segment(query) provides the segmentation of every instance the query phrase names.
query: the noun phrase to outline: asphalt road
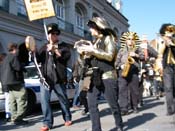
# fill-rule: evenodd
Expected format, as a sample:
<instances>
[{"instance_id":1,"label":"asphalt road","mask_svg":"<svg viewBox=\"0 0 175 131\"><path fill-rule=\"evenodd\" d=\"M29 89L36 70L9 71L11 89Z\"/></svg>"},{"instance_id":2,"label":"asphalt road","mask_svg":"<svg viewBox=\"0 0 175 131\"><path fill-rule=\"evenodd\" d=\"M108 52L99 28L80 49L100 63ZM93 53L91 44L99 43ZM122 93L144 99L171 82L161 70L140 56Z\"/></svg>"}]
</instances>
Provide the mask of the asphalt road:
<instances>
[{"instance_id":1,"label":"asphalt road","mask_svg":"<svg viewBox=\"0 0 175 131\"><path fill-rule=\"evenodd\" d=\"M166 110L165 99L163 96L160 100L156 100L154 97L144 98L144 105L143 107L139 109L139 113L135 114L131 112L128 116L123 116L124 126L124 131L175 131L175 116L166 116ZM54 119L54 128L50 131L85 131L86 129L90 129L91 125L89 115L85 116L82 116L81 113L82 109L76 110L72 108L71 107L73 125L68 127L64 127L64 122L61 115L61 112L58 105L54 105L53 107ZM26 117L25 119L29 121L29 124L24 126L19 126L13 125L10 123L6 123L1 113L0 124L0 131L39 131L41 126L42 126L42 116L40 108L39 108L31 115ZM109 108L108 104L103 100L104 101L100 101L99 108L100 110L101 120L103 131L111 131L114 127L114 121Z\"/></svg>"}]
</instances>

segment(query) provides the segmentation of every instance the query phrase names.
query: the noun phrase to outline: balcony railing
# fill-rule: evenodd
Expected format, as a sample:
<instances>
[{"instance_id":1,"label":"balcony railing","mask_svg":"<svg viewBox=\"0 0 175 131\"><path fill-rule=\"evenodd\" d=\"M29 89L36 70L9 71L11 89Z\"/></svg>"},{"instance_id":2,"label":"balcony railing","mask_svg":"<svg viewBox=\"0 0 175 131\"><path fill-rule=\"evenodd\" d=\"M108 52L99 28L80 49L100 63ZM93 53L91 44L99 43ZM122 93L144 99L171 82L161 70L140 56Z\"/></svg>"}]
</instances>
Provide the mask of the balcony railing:
<instances>
[{"instance_id":1,"label":"balcony railing","mask_svg":"<svg viewBox=\"0 0 175 131\"><path fill-rule=\"evenodd\" d=\"M70 33L74 32L73 24L72 24L61 19L57 18L58 20L58 24L59 28L64 30L68 32L72 32Z\"/></svg>"},{"instance_id":2,"label":"balcony railing","mask_svg":"<svg viewBox=\"0 0 175 131\"><path fill-rule=\"evenodd\" d=\"M81 28L77 27L77 31L76 34L83 37L87 40L92 40L92 36L91 35L89 31L88 33L88 31Z\"/></svg>"},{"instance_id":3,"label":"balcony railing","mask_svg":"<svg viewBox=\"0 0 175 131\"><path fill-rule=\"evenodd\" d=\"M65 31L70 33L74 33L82 37L83 37L88 40L92 40L92 38L89 32L88 31L81 28L77 27L77 31L75 33L74 29L74 25L61 19L57 17L58 23L59 28L65 30Z\"/></svg>"}]
</instances>

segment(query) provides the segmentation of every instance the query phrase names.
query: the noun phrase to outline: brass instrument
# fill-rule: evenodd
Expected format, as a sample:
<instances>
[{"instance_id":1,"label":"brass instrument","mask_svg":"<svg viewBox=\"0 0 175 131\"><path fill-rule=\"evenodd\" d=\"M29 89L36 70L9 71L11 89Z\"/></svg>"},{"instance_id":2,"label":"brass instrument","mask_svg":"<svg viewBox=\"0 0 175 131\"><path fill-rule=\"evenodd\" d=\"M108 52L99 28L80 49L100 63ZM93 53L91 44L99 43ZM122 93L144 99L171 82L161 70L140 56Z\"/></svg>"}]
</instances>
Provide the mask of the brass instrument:
<instances>
[{"instance_id":1,"label":"brass instrument","mask_svg":"<svg viewBox=\"0 0 175 131\"><path fill-rule=\"evenodd\" d=\"M35 41L34 37L30 36L27 36L25 40L25 44L27 49L30 51L35 51L36 47Z\"/></svg>"},{"instance_id":2,"label":"brass instrument","mask_svg":"<svg viewBox=\"0 0 175 131\"><path fill-rule=\"evenodd\" d=\"M172 53L172 51L170 47L168 47L168 53L167 60L167 64L175 64L175 59Z\"/></svg>"},{"instance_id":3,"label":"brass instrument","mask_svg":"<svg viewBox=\"0 0 175 131\"><path fill-rule=\"evenodd\" d=\"M131 65L135 63L134 57L133 59L131 56L128 56L127 62L126 62L122 71L122 75L123 77L127 77L130 70Z\"/></svg>"},{"instance_id":4,"label":"brass instrument","mask_svg":"<svg viewBox=\"0 0 175 131\"><path fill-rule=\"evenodd\" d=\"M133 57L131 57L130 53L133 52L135 52L136 49L135 46L131 46L133 47L128 48L128 57L126 62L122 71L122 75L123 77L127 77L130 70L131 65L135 63L135 61Z\"/></svg>"}]
</instances>

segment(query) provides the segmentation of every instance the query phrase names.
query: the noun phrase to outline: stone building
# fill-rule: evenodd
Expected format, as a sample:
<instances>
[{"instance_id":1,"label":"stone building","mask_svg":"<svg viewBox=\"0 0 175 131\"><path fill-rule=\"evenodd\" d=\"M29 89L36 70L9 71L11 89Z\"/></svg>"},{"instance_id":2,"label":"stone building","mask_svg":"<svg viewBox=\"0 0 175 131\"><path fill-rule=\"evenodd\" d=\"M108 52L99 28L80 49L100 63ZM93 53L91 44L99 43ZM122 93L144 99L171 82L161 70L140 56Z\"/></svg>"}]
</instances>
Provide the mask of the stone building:
<instances>
[{"instance_id":1,"label":"stone building","mask_svg":"<svg viewBox=\"0 0 175 131\"><path fill-rule=\"evenodd\" d=\"M57 16L44 19L46 24L53 22L58 24L62 32L59 40L66 42L70 47L73 47L75 41L82 39L91 39L86 22L94 16L98 16L103 17L107 20L111 27L118 34L119 38L123 32L128 31L129 26L127 18L121 14L121 12L116 9L109 1L105 0L53 0L54 9ZM29 21L26 11L24 0L0 0L0 53L7 51L6 47L9 42L15 42L19 44L24 42L25 36L30 35L35 37L37 43L37 46L41 46L42 44L46 42L46 38L42 18L41 20ZM74 52L72 49L72 59L69 61L74 61Z\"/></svg>"}]
</instances>

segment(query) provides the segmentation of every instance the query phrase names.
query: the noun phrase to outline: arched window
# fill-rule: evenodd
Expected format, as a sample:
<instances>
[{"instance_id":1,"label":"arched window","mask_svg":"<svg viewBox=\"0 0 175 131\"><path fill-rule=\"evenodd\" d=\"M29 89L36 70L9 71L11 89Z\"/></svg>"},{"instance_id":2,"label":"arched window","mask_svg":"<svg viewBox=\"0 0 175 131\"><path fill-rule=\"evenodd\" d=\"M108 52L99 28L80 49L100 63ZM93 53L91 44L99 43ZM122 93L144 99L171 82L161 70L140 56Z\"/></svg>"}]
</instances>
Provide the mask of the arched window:
<instances>
[{"instance_id":1,"label":"arched window","mask_svg":"<svg viewBox=\"0 0 175 131\"><path fill-rule=\"evenodd\" d=\"M65 11L64 4L63 0L57 0L57 3L55 9L57 17L63 20L64 20L65 16Z\"/></svg>"},{"instance_id":2,"label":"arched window","mask_svg":"<svg viewBox=\"0 0 175 131\"><path fill-rule=\"evenodd\" d=\"M22 15L27 16L26 9L24 4L24 0L16 0L17 4L17 11L19 15Z\"/></svg>"},{"instance_id":3,"label":"arched window","mask_svg":"<svg viewBox=\"0 0 175 131\"><path fill-rule=\"evenodd\" d=\"M76 6L76 23L77 27L78 27L82 29L84 29L84 17L82 9L78 6Z\"/></svg>"},{"instance_id":4,"label":"arched window","mask_svg":"<svg viewBox=\"0 0 175 131\"><path fill-rule=\"evenodd\" d=\"M115 27L114 30L117 36L119 37L119 32L118 28Z\"/></svg>"},{"instance_id":5,"label":"arched window","mask_svg":"<svg viewBox=\"0 0 175 131\"><path fill-rule=\"evenodd\" d=\"M0 9L2 9L6 11L8 11L9 7L9 0L0 0Z\"/></svg>"}]
</instances>

